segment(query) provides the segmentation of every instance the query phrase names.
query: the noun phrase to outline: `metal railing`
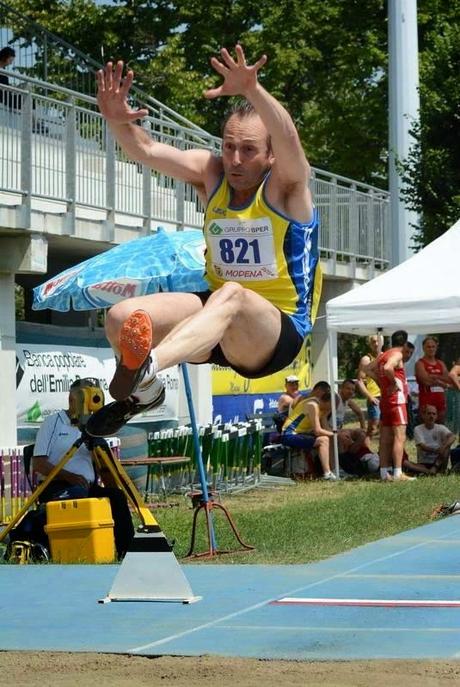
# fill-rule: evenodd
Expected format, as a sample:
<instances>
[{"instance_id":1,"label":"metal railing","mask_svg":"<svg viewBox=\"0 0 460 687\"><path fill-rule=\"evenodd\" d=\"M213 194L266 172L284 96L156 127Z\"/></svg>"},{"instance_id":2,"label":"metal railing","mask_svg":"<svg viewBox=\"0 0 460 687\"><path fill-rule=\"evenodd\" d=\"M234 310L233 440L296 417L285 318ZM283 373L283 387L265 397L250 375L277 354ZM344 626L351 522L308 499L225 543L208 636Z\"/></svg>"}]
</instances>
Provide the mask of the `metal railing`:
<instances>
[{"instance_id":1,"label":"metal railing","mask_svg":"<svg viewBox=\"0 0 460 687\"><path fill-rule=\"evenodd\" d=\"M0 71L10 76L10 85L0 85L0 190L18 194L20 201L30 212L31 198L39 198L65 203L68 216L68 234L74 233L76 211L80 208L90 208L101 213L101 219L109 227L108 236L110 241L116 213L136 217L140 233L146 233L157 223L166 222L178 227L202 227L203 209L195 189L189 185L145 168L127 159L114 140L96 107L95 98L25 76L16 76L15 86L10 72ZM388 264L389 236L389 193L319 169L313 169L312 192L321 217L320 246L324 255L345 262L356 260L375 264L380 269ZM197 147L216 150L221 141L196 129L157 116L148 116L142 124L158 140L185 149Z\"/></svg>"},{"instance_id":2,"label":"metal railing","mask_svg":"<svg viewBox=\"0 0 460 687\"><path fill-rule=\"evenodd\" d=\"M79 93L94 96L96 89L95 72L103 67L103 63L95 60L82 52L77 48L1 0L0 1L0 48L9 45L16 51L16 57L11 71L45 82L51 82ZM179 124L203 133L206 138L212 140L211 136L203 129L137 87L133 85L131 89L131 101L133 106L147 108L152 116Z\"/></svg>"}]
</instances>

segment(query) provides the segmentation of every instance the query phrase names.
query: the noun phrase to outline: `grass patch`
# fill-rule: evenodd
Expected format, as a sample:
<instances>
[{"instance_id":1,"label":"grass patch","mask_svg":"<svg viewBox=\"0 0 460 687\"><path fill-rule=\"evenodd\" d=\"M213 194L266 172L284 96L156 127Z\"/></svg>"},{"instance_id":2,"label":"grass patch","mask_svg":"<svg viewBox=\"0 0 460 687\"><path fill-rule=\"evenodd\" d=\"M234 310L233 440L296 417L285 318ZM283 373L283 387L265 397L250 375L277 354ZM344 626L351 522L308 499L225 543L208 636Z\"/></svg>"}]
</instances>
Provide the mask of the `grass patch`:
<instances>
[{"instance_id":1,"label":"grass patch","mask_svg":"<svg viewBox=\"0 0 460 687\"><path fill-rule=\"evenodd\" d=\"M243 494L223 498L222 503L228 508L244 541L256 547L256 551L215 557L213 561L222 563L295 564L313 562L367 543L431 522L434 507L460 499L460 475L424 477L410 483L383 483L377 480L344 481L334 484L319 482L300 483L295 486L269 489L255 489ZM168 538L175 541L174 551L180 559L187 553L190 543L192 512L189 500L176 498L177 507L157 509L154 513ZM218 549L235 548L237 543L219 511L213 510ZM204 512L199 515L196 552L207 550Z\"/></svg>"},{"instance_id":2,"label":"grass patch","mask_svg":"<svg viewBox=\"0 0 460 687\"><path fill-rule=\"evenodd\" d=\"M460 475L452 474L448 476L422 477L413 482L399 483L383 483L377 479L333 482L313 481L286 487L256 488L246 492L224 497L221 501L228 509L243 540L254 547L256 551L232 553L214 557L211 562L225 564L302 564L317 561L373 541L432 522L432 513L437 506L460 499ZM190 499L180 496L171 496L169 501L173 506L152 510L168 539L175 542L174 551L179 560L187 554L190 544L193 512ZM215 508L214 522L218 550L235 549L238 544L221 512ZM195 552L207 551L207 545L204 512L199 512ZM0 563L4 563L2 556L4 547L0 547ZM197 562L208 562L201 559L191 559Z\"/></svg>"}]
</instances>

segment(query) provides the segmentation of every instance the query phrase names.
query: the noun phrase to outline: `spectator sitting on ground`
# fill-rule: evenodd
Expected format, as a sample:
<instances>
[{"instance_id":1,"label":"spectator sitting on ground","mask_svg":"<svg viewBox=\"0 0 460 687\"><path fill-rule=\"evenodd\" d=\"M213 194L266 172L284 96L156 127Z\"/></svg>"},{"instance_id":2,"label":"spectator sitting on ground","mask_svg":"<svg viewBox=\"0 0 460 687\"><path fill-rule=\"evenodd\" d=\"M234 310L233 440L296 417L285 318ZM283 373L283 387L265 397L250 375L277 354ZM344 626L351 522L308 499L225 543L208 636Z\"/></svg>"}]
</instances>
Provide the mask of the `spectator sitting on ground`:
<instances>
[{"instance_id":1,"label":"spectator sitting on ground","mask_svg":"<svg viewBox=\"0 0 460 687\"><path fill-rule=\"evenodd\" d=\"M299 395L299 378L294 375L290 375L285 378L285 390L278 399L278 403L277 410L273 417L274 422L278 432L281 432L283 424L287 418L292 401Z\"/></svg>"},{"instance_id":2,"label":"spectator sitting on ground","mask_svg":"<svg viewBox=\"0 0 460 687\"><path fill-rule=\"evenodd\" d=\"M345 419L346 408L349 407L358 419L361 430L365 433L365 419L364 414L357 402L353 400L356 388L354 380L350 379L346 379L341 384L336 395L336 416L337 428L338 430L342 429Z\"/></svg>"},{"instance_id":3,"label":"spectator sitting on ground","mask_svg":"<svg viewBox=\"0 0 460 687\"><path fill-rule=\"evenodd\" d=\"M404 460L403 466L407 469L418 473L431 475L446 471L447 466L450 454L450 449L455 440L455 436L445 425L436 423L437 417L437 409L431 405L426 405L422 411L423 423L416 426L414 430L414 439L417 449L417 463L413 463L407 459Z\"/></svg>"},{"instance_id":4,"label":"spectator sitting on ground","mask_svg":"<svg viewBox=\"0 0 460 687\"><path fill-rule=\"evenodd\" d=\"M313 448L317 450L323 473L323 480L335 480L336 478L330 467L330 454L329 443L334 433L323 427L320 422L326 419L331 411L331 395L327 382L319 382L313 387L312 391L308 397L299 397L294 400L287 419L283 426L281 436L281 443L287 446L301 449L307 455Z\"/></svg>"},{"instance_id":5,"label":"spectator sitting on ground","mask_svg":"<svg viewBox=\"0 0 460 687\"><path fill-rule=\"evenodd\" d=\"M376 475L379 473L380 461L378 454L374 453L370 445L370 438L360 429L353 430L343 429L338 434L339 466L347 475L352 476Z\"/></svg>"},{"instance_id":6,"label":"spectator sitting on ground","mask_svg":"<svg viewBox=\"0 0 460 687\"><path fill-rule=\"evenodd\" d=\"M128 549L134 536L134 530L125 494L114 484L110 474L101 468L97 469L107 485L103 487L97 484L95 468L91 451L84 442L56 476L45 488L39 498L40 503L65 499L75 499L91 497L109 497L114 523L114 536L118 557L122 558ZM33 470L44 480L82 434L75 419L78 415L78 390L86 386L95 386L86 379L79 379L71 385L68 398L69 407L47 417L40 427L36 437L32 466Z\"/></svg>"},{"instance_id":7,"label":"spectator sitting on ground","mask_svg":"<svg viewBox=\"0 0 460 687\"><path fill-rule=\"evenodd\" d=\"M364 413L360 407L353 399L355 392L355 382L351 379L346 379L341 384L336 395L336 418L339 459L340 467L349 474L358 475L366 474L367 470L360 460L361 456L373 453L370 444L370 437L366 434ZM348 406L356 416L360 424L360 428L351 428L343 429L343 425L345 420L345 413ZM329 427L330 427L332 416L328 416Z\"/></svg>"}]
</instances>

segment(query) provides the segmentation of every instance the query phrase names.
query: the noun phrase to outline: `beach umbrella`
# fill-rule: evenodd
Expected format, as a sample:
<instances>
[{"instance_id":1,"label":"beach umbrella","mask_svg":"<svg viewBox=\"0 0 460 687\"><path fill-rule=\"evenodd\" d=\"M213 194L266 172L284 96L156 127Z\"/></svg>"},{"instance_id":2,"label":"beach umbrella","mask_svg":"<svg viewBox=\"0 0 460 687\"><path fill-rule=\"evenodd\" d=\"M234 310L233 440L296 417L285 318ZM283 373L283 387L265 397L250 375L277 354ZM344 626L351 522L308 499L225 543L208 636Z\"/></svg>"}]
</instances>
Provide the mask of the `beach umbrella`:
<instances>
[{"instance_id":1,"label":"beach umbrella","mask_svg":"<svg viewBox=\"0 0 460 687\"><path fill-rule=\"evenodd\" d=\"M201 230L188 230L169 232L160 227L156 233L118 245L56 275L33 290L33 310L51 309L59 311L100 309L107 308L124 299L163 291L186 292L206 291L209 287L204 279L205 260L204 255L205 243ZM191 387L186 364L181 364L194 441L200 482L204 502L209 503L206 475L204 468L191 391ZM211 546L216 549L215 536L211 520L210 527Z\"/></svg>"},{"instance_id":2,"label":"beach umbrella","mask_svg":"<svg viewBox=\"0 0 460 687\"><path fill-rule=\"evenodd\" d=\"M204 240L201 230L189 230L169 232L159 227L156 233L118 245L54 276L44 283L33 289L33 310L50 309L65 312L71 310L84 310L108 308L120 300L163 291L188 292L206 291L208 287L204 277Z\"/></svg>"}]
</instances>

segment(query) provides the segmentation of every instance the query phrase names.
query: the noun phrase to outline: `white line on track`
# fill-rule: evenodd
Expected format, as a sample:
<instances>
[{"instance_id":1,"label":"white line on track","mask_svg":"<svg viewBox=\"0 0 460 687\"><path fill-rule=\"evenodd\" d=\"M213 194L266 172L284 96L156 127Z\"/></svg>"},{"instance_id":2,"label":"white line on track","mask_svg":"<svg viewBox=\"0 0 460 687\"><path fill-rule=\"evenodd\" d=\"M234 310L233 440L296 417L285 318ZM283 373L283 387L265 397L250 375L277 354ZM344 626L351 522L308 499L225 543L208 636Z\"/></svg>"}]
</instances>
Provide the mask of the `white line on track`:
<instances>
[{"instance_id":1,"label":"white line on track","mask_svg":"<svg viewBox=\"0 0 460 687\"><path fill-rule=\"evenodd\" d=\"M136 647L127 650L130 653L139 653L165 644L214 626L228 620L245 614L267 605L276 600L272 597L253 605L215 619L211 621L165 637L161 639ZM399 551L372 560L336 574L321 579L308 585L295 588L284 593L290 596L327 583L333 580L343 577L349 573L353 573L380 562L390 560L427 545L433 542L433 538L427 541L423 541ZM452 535L451 531L438 539L444 539Z\"/></svg>"},{"instance_id":2,"label":"white line on track","mask_svg":"<svg viewBox=\"0 0 460 687\"><path fill-rule=\"evenodd\" d=\"M284 597L271 602L270 605L304 605L335 606L388 607L413 607L417 608L426 607L433 607L437 608L448 607L460 607L460 600L412 600L390 599L351 599L329 598L320 598Z\"/></svg>"},{"instance_id":3,"label":"white line on track","mask_svg":"<svg viewBox=\"0 0 460 687\"><path fill-rule=\"evenodd\" d=\"M460 574L412 574L408 573L396 574L392 573L370 574L363 573L365 574L348 574L344 576L348 579L392 579L419 580L447 580L460 581Z\"/></svg>"}]
</instances>

